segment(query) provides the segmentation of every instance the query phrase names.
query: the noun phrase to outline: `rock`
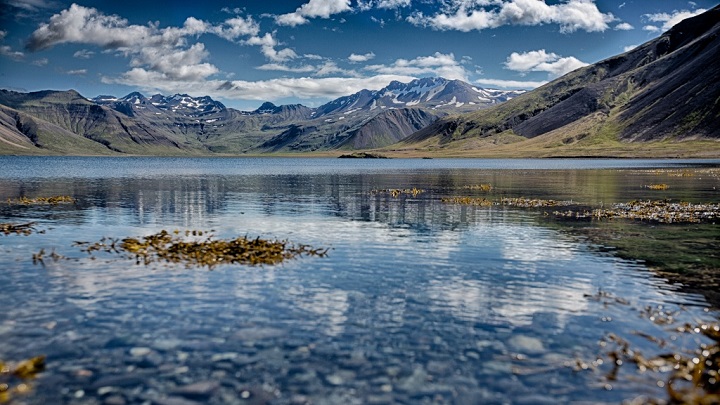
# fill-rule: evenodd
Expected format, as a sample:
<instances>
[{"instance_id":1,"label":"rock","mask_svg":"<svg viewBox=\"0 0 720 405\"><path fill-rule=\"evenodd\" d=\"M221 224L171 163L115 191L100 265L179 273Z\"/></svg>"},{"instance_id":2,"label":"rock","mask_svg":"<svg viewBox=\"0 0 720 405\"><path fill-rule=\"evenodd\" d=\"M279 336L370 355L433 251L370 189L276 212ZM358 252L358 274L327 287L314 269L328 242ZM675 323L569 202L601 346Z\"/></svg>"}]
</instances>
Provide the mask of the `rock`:
<instances>
[{"instance_id":1,"label":"rock","mask_svg":"<svg viewBox=\"0 0 720 405\"><path fill-rule=\"evenodd\" d=\"M136 357L142 357L147 355L151 353L151 349L147 347L134 347L129 350L131 356Z\"/></svg>"},{"instance_id":2,"label":"rock","mask_svg":"<svg viewBox=\"0 0 720 405\"><path fill-rule=\"evenodd\" d=\"M197 400L206 400L212 396L219 387L221 385L214 381L202 381L180 387L172 391L171 394Z\"/></svg>"},{"instance_id":3,"label":"rock","mask_svg":"<svg viewBox=\"0 0 720 405\"><path fill-rule=\"evenodd\" d=\"M120 395L111 395L106 398L103 402L104 405L126 405L126 401L124 397Z\"/></svg>"},{"instance_id":4,"label":"rock","mask_svg":"<svg viewBox=\"0 0 720 405\"><path fill-rule=\"evenodd\" d=\"M153 400L153 403L157 405L201 405L201 403L180 397L172 396Z\"/></svg>"},{"instance_id":5,"label":"rock","mask_svg":"<svg viewBox=\"0 0 720 405\"><path fill-rule=\"evenodd\" d=\"M508 342L509 346L514 350L529 354L539 354L545 352L545 347L540 339L525 335L514 335Z\"/></svg>"},{"instance_id":6,"label":"rock","mask_svg":"<svg viewBox=\"0 0 720 405\"><path fill-rule=\"evenodd\" d=\"M120 375L118 376L107 376L99 378L91 387L93 389L98 390L104 387L133 387L141 385L144 383L144 379L140 377L132 375Z\"/></svg>"}]
</instances>

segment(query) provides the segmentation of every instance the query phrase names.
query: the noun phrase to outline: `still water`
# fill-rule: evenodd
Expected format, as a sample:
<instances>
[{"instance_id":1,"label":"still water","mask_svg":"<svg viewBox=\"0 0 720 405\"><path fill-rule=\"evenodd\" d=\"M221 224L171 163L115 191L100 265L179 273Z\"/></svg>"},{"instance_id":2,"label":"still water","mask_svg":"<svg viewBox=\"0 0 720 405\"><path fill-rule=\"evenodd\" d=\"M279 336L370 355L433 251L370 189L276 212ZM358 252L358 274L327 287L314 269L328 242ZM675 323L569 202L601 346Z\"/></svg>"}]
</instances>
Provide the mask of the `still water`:
<instances>
[{"instance_id":1,"label":"still water","mask_svg":"<svg viewBox=\"0 0 720 405\"><path fill-rule=\"evenodd\" d=\"M517 196L577 201L592 206L643 198L669 198L701 202L719 202L719 179L666 177L641 169L719 166L719 161L567 160L382 160L307 159L44 158L0 157L0 222L35 223L41 234L0 236L0 360L17 361L45 354L48 368L32 383L32 392L15 398L16 403L126 404L229 404L500 403L617 402L642 396L664 398L660 375L622 368L617 379L607 378L612 367L600 361L608 350L600 342L611 333L623 337L648 356L663 351L637 332L669 340L679 349L697 346L698 337L678 335L642 316L645 308L675 311L678 322L718 318L701 295L685 294L637 261L621 260L547 222L538 211L496 207L470 207L441 203L442 196L488 196L464 187L488 182L494 186L492 197ZM328 257L302 257L273 267L219 266L211 270L159 264L148 267L107 255L91 258L72 242L148 235L163 230L211 230L219 238L264 237L330 248ZM66 194L77 199L77 204L24 206L5 203L8 198L49 196ZM31 256L41 249L69 258L34 266ZM425 193L395 197L372 190L416 187ZM672 184L659 194L642 187L655 181Z\"/></svg>"}]
</instances>

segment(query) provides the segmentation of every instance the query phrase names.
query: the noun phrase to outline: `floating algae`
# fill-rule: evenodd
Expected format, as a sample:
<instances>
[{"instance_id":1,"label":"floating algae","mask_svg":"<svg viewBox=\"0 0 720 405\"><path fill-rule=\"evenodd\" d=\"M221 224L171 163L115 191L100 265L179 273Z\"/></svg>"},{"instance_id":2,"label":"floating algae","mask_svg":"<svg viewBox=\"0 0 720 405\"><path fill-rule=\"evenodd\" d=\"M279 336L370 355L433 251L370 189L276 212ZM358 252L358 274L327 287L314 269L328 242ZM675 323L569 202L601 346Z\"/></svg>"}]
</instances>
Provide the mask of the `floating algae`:
<instances>
[{"instance_id":1,"label":"floating algae","mask_svg":"<svg viewBox=\"0 0 720 405\"><path fill-rule=\"evenodd\" d=\"M28 381L33 379L45 369L45 356L38 356L24 361L13 367L1 361L0 362L0 404L4 404L10 402L16 395L27 393L32 389Z\"/></svg>"},{"instance_id":2,"label":"floating algae","mask_svg":"<svg viewBox=\"0 0 720 405\"><path fill-rule=\"evenodd\" d=\"M611 209L597 209L590 211L577 211L553 212L556 216L564 217L609 219L614 218L655 221L662 223L695 223L714 220L720 217L720 204L695 204L687 202L672 202L668 200L650 201L635 201L613 204Z\"/></svg>"},{"instance_id":3,"label":"floating algae","mask_svg":"<svg viewBox=\"0 0 720 405\"><path fill-rule=\"evenodd\" d=\"M493 201L484 198L462 197L453 197L451 198L442 198L440 202L452 204L469 205L475 206L488 207L494 205Z\"/></svg>"},{"instance_id":4,"label":"floating algae","mask_svg":"<svg viewBox=\"0 0 720 405\"><path fill-rule=\"evenodd\" d=\"M391 196L396 198L403 194L411 195L415 197L419 194L426 192L424 189L418 189L414 187L411 189L379 189L381 190L375 189L371 190L370 194L390 194Z\"/></svg>"},{"instance_id":5,"label":"floating algae","mask_svg":"<svg viewBox=\"0 0 720 405\"><path fill-rule=\"evenodd\" d=\"M16 199L7 199L8 204L36 205L41 204L46 204L55 205L63 203L74 203L78 201L70 196L59 196L43 197L29 198L24 196Z\"/></svg>"},{"instance_id":6,"label":"floating algae","mask_svg":"<svg viewBox=\"0 0 720 405\"><path fill-rule=\"evenodd\" d=\"M487 192L492 190L493 186L490 184L481 184L477 185L473 185L465 186L464 189L474 190L478 190Z\"/></svg>"},{"instance_id":7,"label":"floating algae","mask_svg":"<svg viewBox=\"0 0 720 405\"><path fill-rule=\"evenodd\" d=\"M669 189L669 185L662 183L660 184L656 184L644 185L644 189L645 188L652 190L665 190Z\"/></svg>"},{"instance_id":8,"label":"floating algae","mask_svg":"<svg viewBox=\"0 0 720 405\"><path fill-rule=\"evenodd\" d=\"M210 235L202 240L188 240L187 237L208 235L205 231L185 231L185 238L181 237L179 231L169 232L163 230L158 233L137 239L128 237L123 239L105 238L96 243L76 242L77 246L82 246L83 250L91 254L96 251L121 254L134 259L139 264L147 265L156 262L181 263L189 267L213 267L220 264L273 265L302 255L325 257L328 249L314 249L307 245L291 245L287 241L240 237L228 240L216 240Z\"/></svg>"},{"instance_id":9,"label":"floating algae","mask_svg":"<svg viewBox=\"0 0 720 405\"><path fill-rule=\"evenodd\" d=\"M535 208L548 207L563 206L574 205L573 201L560 201L554 200L534 199L530 199L523 197L519 197L517 198L502 198L500 203L503 205L524 208Z\"/></svg>"},{"instance_id":10,"label":"floating algae","mask_svg":"<svg viewBox=\"0 0 720 405\"><path fill-rule=\"evenodd\" d=\"M20 235L24 235L26 236L31 234L36 229L34 228L35 222L29 222L31 223L20 224L4 223L0 223L0 233L3 233L5 235L15 234Z\"/></svg>"}]
</instances>

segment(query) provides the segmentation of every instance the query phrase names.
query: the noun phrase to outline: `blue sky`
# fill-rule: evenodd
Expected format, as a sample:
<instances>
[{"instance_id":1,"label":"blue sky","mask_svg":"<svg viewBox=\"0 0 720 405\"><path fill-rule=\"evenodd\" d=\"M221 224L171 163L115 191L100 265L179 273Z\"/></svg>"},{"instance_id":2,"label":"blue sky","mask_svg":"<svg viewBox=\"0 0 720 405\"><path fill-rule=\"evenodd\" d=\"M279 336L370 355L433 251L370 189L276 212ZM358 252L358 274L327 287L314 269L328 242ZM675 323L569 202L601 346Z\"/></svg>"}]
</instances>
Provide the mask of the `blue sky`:
<instances>
[{"instance_id":1,"label":"blue sky","mask_svg":"<svg viewBox=\"0 0 720 405\"><path fill-rule=\"evenodd\" d=\"M719 1L489 0L418 0L178 1L137 1L0 0L0 88L23 91L75 89L88 98L103 94L122 96L136 90L145 93L208 95L239 109L256 109L264 100L279 104L299 102L311 106L367 88L379 89L393 80L407 81L420 77L437 76L464 80L480 87L530 89L574 69L622 52L656 37L682 19L716 6Z\"/></svg>"}]
</instances>

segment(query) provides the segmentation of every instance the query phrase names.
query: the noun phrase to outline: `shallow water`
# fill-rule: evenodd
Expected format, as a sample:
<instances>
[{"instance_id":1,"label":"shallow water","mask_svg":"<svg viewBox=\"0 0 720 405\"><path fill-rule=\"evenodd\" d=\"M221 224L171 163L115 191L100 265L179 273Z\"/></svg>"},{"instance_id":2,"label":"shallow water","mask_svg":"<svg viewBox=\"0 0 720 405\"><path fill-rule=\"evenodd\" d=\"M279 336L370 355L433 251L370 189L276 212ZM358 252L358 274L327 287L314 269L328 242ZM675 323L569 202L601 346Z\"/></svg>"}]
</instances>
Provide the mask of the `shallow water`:
<instances>
[{"instance_id":1,"label":"shallow water","mask_svg":"<svg viewBox=\"0 0 720 405\"><path fill-rule=\"evenodd\" d=\"M641 198L667 198L718 203L718 177L672 177L639 169L717 166L719 161L530 160L345 160L321 159L36 158L0 157L0 199L71 194L78 204L48 206L0 204L0 222L36 222L43 234L0 236L0 309L0 359L17 360L47 354L47 368L33 384L33 392L18 398L19 403L179 403L180 399L212 403L550 403L576 401L615 402L643 395L663 398L664 391L651 373L610 381L605 366L593 371L573 371L578 360L591 362L604 352L598 342L610 332L627 339L649 356L660 348L631 332L638 331L670 339L671 331L640 316L645 306L672 308L678 320L714 319L703 296L682 293L638 262L618 259L546 223L539 211L494 207L469 207L445 204L439 198L454 195L527 197L577 201L592 206ZM108 255L87 256L71 242L149 235L163 229L212 229L217 237L258 236L331 248L328 258L305 257L272 267L219 266L211 270L172 265L143 266ZM33 266L32 255L42 249L70 258ZM395 198L371 190L416 187L427 191ZM487 182L495 187L491 195L463 187ZM694 338L678 336L675 344L685 349L697 344ZM654 183L670 183L670 189L656 192L642 187ZM598 298L598 291L627 300L628 304Z\"/></svg>"}]
</instances>

